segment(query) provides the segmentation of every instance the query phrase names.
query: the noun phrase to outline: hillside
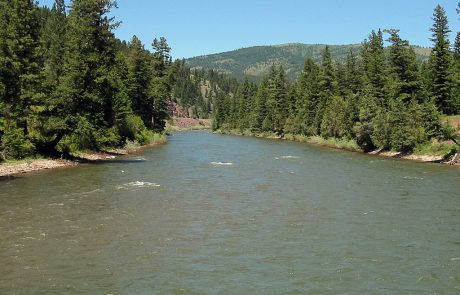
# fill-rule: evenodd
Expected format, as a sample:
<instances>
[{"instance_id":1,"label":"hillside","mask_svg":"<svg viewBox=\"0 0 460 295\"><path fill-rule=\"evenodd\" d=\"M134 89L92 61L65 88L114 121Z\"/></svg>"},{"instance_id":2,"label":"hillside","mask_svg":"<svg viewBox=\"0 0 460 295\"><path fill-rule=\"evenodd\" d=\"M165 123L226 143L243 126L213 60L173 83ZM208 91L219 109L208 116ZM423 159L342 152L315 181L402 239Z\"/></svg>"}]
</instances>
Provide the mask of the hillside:
<instances>
[{"instance_id":1,"label":"hillside","mask_svg":"<svg viewBox=\"0 0 460 295\"><path fill-rule=\"evenodd\" d=\"M290 78L295 79L302 70L305 59L310 57L315 61L320 63L322 53L326 45L320 44L304 44L295 43L270 46L257 46L221 53L190 58L186 60L187 65L193 68L198 68L213 69L223 73L230 74L238 78L242 78L246 75L253 80L257 80L262 76L267 73L271 65L283 65ZM360 51L361 44L352 44L350 45L330 45L331 54L334 60L341 63L345 61L346 57L350 50L356 53ZM431 49L415 47L418 59L424 60L428 58Z\"/></svg>"}]
</instances>

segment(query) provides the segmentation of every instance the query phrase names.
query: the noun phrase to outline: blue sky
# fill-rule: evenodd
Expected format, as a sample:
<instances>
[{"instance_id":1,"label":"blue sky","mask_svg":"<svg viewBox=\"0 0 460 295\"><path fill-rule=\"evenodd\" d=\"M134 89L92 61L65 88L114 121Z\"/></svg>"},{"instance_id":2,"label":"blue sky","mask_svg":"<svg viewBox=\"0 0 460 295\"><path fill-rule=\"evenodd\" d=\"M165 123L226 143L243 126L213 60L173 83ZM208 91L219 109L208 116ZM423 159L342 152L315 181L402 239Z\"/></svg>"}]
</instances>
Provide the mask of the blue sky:
<instances>
[{"instance_id":1,"label":"blue sky","mask_svg":"<svg viewBox=\"0 0 460 295\"><path fill-rule=\"evenodd\" d=\"M129 40L135 34L149 47L154 37L165 36L172 48L174 58L180 58L227 51L257 45L267 45L298 42L303 43L347 44L360 42L367 37L372 29L396 28L401 30L400 35L414 44L427 47L431 45L429 28L433 25L431 19L435 5L440 4L445 8L449 19L452 41L456 32L460 30L460 19L455 10L458 1L454 0L317 0L287 0L281 1L267 0L117 0L119 8L112 12L123 25L115 32L118 38ZM55 0L39 0L41 5L51 5Z\"/></svg>"}]
</instances>

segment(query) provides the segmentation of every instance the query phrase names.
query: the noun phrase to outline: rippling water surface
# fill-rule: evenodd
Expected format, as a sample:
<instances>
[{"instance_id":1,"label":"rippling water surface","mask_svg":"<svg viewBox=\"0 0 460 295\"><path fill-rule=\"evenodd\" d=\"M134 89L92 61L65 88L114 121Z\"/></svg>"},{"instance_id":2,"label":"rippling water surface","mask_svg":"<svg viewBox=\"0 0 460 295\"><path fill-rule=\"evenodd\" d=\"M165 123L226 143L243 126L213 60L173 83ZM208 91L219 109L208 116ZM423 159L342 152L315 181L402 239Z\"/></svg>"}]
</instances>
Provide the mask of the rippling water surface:
<instances>
[{"instance_id":1,"label":"rippling water surface","mask_svg":"<svg viewBox=\"0 0 460 295\"><path fill-rule=\"evenodd\" d=\"M203 132L186 132L170 137L169 144L114 162L39 173L0 183L0 294L460 294L460 169L438 165L414 163L327 149L296 143L214 135Z\"/></svg>"}]
</instances>

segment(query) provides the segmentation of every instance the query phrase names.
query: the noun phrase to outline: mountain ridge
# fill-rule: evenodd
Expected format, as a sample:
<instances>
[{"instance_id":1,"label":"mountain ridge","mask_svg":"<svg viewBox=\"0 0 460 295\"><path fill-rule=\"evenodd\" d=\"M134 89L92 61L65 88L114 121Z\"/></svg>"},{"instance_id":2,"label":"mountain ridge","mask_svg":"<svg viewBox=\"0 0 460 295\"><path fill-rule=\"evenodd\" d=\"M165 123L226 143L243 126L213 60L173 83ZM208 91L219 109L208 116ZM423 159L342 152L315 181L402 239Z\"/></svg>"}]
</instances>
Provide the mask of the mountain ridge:
<instances>
[{"instance_id":1,"label":"mountain ridge","mask_svg":"<svg viewBox=\"0 0 460 295\"><path fill-rule=\"evenodd\" d=\"M258 80L268 72L269 68L273 65L283 65L289 78L293 80L299 75L307 58L312 58L315 62L320 63L323 50L327 46L329 46L333 60L340 63L345 62L347 55L350 51L358 55L361 49L361 44L350 44L338 45L316 44L292 43L283 43L285 44L265 45L259 45L237 49L220 53L208 54L185 59L186 64L193 69L212 69L221 73L229 74L241 79L247 77L252 80ZM424 60L428 59L431 49L418 46L412 46L416 52L418 60Z\"/></svg>"}]
</instances>

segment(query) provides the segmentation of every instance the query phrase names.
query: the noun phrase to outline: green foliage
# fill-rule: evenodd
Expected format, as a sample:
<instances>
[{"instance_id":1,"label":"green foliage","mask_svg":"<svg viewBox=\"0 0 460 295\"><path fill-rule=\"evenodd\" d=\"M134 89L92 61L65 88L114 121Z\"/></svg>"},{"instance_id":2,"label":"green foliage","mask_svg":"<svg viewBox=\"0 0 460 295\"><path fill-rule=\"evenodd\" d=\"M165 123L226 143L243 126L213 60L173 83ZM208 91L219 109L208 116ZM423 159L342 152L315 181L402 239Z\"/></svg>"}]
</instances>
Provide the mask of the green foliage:
<instances>
[{"instance_id":1,"label":"green foliage","mask_svg":"<svg viewBox=\"0 0 460 295\"><path fill-rule=\"evenodd\" d=\"M321 65L311 59L306 60L303 70L294 85L284 82L281 74L282 68L278 68L273 65L264 77L252 97L244 98L238 91L235 96L236 100L231 96L220 104L217 128L228 130L238 127L240 133L244 133L249 129L253 133L274 134L312 142L314 138L320 138L324 141L351 141L361 149L367 151L377 149L410 152L437 139L448 139L457 141L455 132L441 124L441 113L449 114L458 112L460 92L460 37L458 37L452 54L449 49L447 19L442 8L438 6L434 14L433 39L435 45L429 62L421 62L416 53L417 48L410 46L408 41L402 39L397 29L386 30L390 47L384 48L383 32L379 30L371 32L368 39L362 43L360 56L356 56L356 50L350 50L344 64L334 63L331 50L327 45L323 48ZM212 60L218 56L214 56L203 60Z\"/></svg>"},{"instance_id":2,"label":"green foliage","mask_svg":"<svg viewBox=\"0 0 460 295\"><path fill-rule=\"evenodd\" d=\"M244 95L244 87L240 88L233 97L229 96L219 101L219 107L214 128L228 130L239 129L242 133L249 128L252 133L263 132L267 134L287 135L291 137L314 135L329 139L351 140L363 150L368 151L376 148L409 152L434 138L439 137L442 132L439 113L435 105L428 99L424 90L418 64L413 50L407 41L401 39L397 30L388 30L390 45L387 56L383 47L383 35L380 31L371 33L369 40L364 42L361 61L350 52L346 66L334 64L327 45L324 50L322 65L320 66L310 59L305 62L304 70L295 85L291 85L285 80L282 68L272 67L252 95Z\"/></svg>"},{"instance_id":3,"label":"green foliage","mask_svg":"<svg viewBox=\"0 0 460 295\"><path fill-rule=\"evenodd\" d=\"M408 106L402 99L398 99L393 101L390 107L390 115L389 119L391 136L390 139L390 148L395 150L404 152L411 151L418 145L427 141L428 139L424 128L419 105L413 101Z\"/></svg>"},{"instance_id":4,"label":"green foliage","mask_svg":"<svg viewBox=\"0 0 460 295\"><path fill-rule=\"evenodd\" d=\"M343 98L338 96L332 97L330 102L327 106L322 120L321 127L321 135L326 138L332 137L340 139L346 137L348 134L346 123L346 117L347 105Z\"/></svg>"},{"instance_id":5,"label":"green foliage","mask_svg":"<svg viewBox=\"0 0 460 295\"><path fill-rule=\"evenodd\" d=\"M34 152L46 154L55 154L57 150L66 153L84 149L100 149L122 145L126 139L137 140L142 143L150 141L154 136L150 129L161 131L164 127L164 120L168 117L167 106L174 81L169 53L170 49L163 37L153 42L155 52L151 53L145 49L138 39L134 37L130 45L116 39L113 31L118 25L110 15L111 9L117 6L114 0L72 0L67 12L64 0L56 0L52 9L40 8L34 0L0 0L0 151L7 157L22 157Z\"/></svg>"},{"instance_id":6,"label":"green foliage","mask_svg":"<svg viewBox=\"0 0 460 295\"><path fill-rule=\"evenodd\" d=\"M23 157L36 153L74 152L80 149L103 149L128 143L147 144L162 140L161 134L170 115L182 112L197 118L213 116L213 129L225 129L244 134L263 133L278 137L308 138L319 136L330 142L352 142L365 150L380 148L407 152L417 149L438 138L456 140L455 131L441 125L441 114L458 114L460 110L460 33L456 38L452 52L449 45L449 28L445 11L439 6L435 8L432 40L435 44L428 62L421 63L420 52L427 56L428 50L412 47L400 37L398 30L387 30L390 47L384 48L382 30L373 31L361 45L335 46L290 44L276 47L270 46L245 49L219 55L172 62L171 49L164 37L153 40L151 53L135 35L129 43L115 39L113 31L118 25L110 15L117 2L113 0L72 0L67 11L63 0L56 0L52 9L41 8L32 0L0 0L0 151L3 158ZM254 77L262 77L258 86L248 78L242 83L222 72L248 73ZM205 70L215 64L221 65L218 70ZM193 70L188 67L200 65Z\"/></svg>"},{"instance_id":7,"label":"green foliage","mask_svg":"<svg viewBox=\"0 0 460 295\"><path fill-rule=\"evenodd\" d=\"M22 129L14 127L15 126L11 126L5 130L2 137L2 141L0 142L1 158L6 159L12 158L19 159L24 158L31 155L35 152L35 148L33 144L28 140L24 134Z\"/></svg>"},{"instance_id":8,"label":"green foliage","mask_svg":"<svg viewBox=\"0 0 460 295\"><path fill-rule=\"evenodd\" d=\"M387 66L383 44L383 35L380 29L378 32L372 31L369 36L369 40L365 40L362 45L362 51L361 55L363 60L363 68L365 75L365 80L366 86L372 95L376 98L380 105L387 105L387 95L385 88L387 81Z\"/></svg>"},{"instance_id":9,"label":"green foliage","mask_svg":"<svg viewBox=\"0 0 460 295\"><path fill-rule=\"evenodd\" d=\"M454 114L456 111L456 106L451 93L452 81L453 78L451 72L452 60L448 35L451 32L448 25L448 20L444 9L439 4L435 9L433 16L434 25L431 29L433 34L431 40L435 44L429 61L431 70L430 77L432 81L430 90L433 100L443 113L450 114Z\"/></svg>"},{"instance_id":10,"label":"green foliage","mask_svg":"<svg viewBox=\"0 0 460 295\"><path fill-rule=\"evenodd\" d=\"M420 95L421 86L417 62L414 50L409 46L409 42L400 38L399 34L399 30L393 30L386 30L386 32L390 34L388 41L392 43L389 49L389 63L391 68L391 72L394 80L394 85L389 86L394 88L394 93L395 97L399 97L408 102L413 96L419 96L420 101L425 100Z\"/></svg>"},{"instance_id":11,"label":"green foliage","mask_svg":"<svg viewBox=\"0 0 460 295\"><path fill-rule=\"evenodd\" d=\"M358 116L358 120L353 127L353 131L355 135L357 143L363 150L367 151L372 150L375 146L374 142L373 144L372 138L374 131L373 121L377 113L378 109L376 99L368 95L364 95L359 99L358 104L359 113Z\"/></svg>"},{"instance_id":12,"label":"green foliage","mask_svg":"<svg viewBox=\"0 0 460 295\"><path fill-rule=\"evenodd\" d=\"M452 155L458 152L458 147L453 144L445 142L441 143L435 140L431 142L427 142L421 145L418 145L414 150L414 154L423 155L428 155L441 156Z\"/></svg>"},{"instance_id":13,"label":"green foliage","mask_svg":"<svg viewBox=\"0 0 460 295\"><path fill-rule=\"evenodd\" d=\"M273 122L271 116L267 115L263 121L262 124L262 130L265 132L271 132L273 129Z\"/></svg>"},{"instance_id":14,"label":"green foliage","mask_svg":"<svg viewBox=\"0 0 460 295\"><path fill-rule=\"evenodd\" d=\"M131 114L132 115L129 115L123 120L119 123L119 132L122 137L122 138L133 141L136 140L136 136L146 129L142 119L139 116Z\"/></svg>"}]
</instances>

